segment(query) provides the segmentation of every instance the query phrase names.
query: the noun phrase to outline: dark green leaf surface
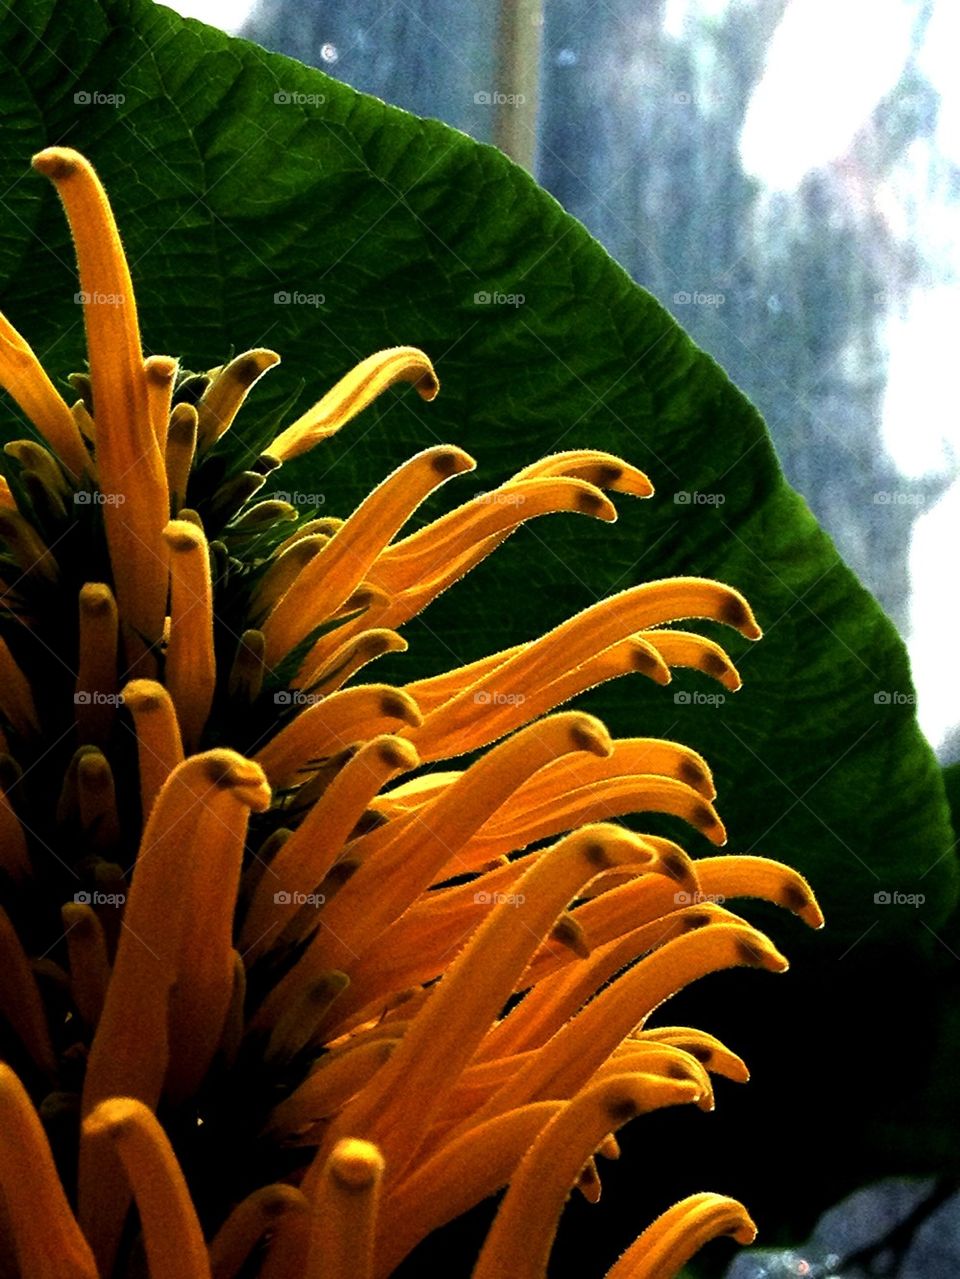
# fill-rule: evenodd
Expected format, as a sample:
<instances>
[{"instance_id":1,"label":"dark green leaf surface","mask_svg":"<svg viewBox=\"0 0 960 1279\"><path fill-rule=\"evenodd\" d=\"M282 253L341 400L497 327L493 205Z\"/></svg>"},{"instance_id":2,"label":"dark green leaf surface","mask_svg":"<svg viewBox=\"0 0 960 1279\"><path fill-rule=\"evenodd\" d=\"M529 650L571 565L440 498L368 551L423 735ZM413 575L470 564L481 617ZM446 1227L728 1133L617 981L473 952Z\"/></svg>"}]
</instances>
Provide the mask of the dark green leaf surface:
<instances>
[{"instance_id":1,"label":"dark green leaf surface","mask_svg":"<svg viewBox=\"0 0 960 1279\"><path fill-rule=\"evenodd\" d=\"M82 324L70 242L55 194L27 166L42 145L69 144L89 154L109 189L130 257L146 346L201 370L246 347L269 345L284 356L247 406L236 446L302 382L302 408L366 353L397 342L421 345L437 363L443 392L431 406L409 392L391 393L327 445L282 472L274 487L306 494L326 514L347 514L366 491L412 452L437 441L457 442L478 458L478 473L449 484L423 514L427 519L551 450L604 447L647 469L658 490L649 502L617 499L622 518L613 528L574 515L538 520L407 629L412 652L381 667L385 678L437 671L537 634L610 591L677 572L719 577L746 592L767 635L757 647L716 631L739 661L746 688L716 704L717 685L682 671L666 691L631 677L583 699L616 733L671 736L699 748L714 766L732 851L759 851L796 865L813 881L830 927L815 938L783 913L747 909L795 961L787 977L734 973L713 978L668 1010L726 1036L756 1070L749 1089L719 1088L718 1116L654 1116L636 1141L642 1183L612 1178L610 1198L642 1223L650 1203L706 1186L744 1196L770 1233L812 1212L865 1176L942 1163L943 1151L910 1143L910 1080L919 1088L932 1020L928 976L958 890L942 777L915 724L906 654L892 628L782 477L759 414L723 373L551 198L497 152L439 124L406 115L309 69L144 3L30 2L0 15L0 306L34 344L55 379L83 366ZM875 896L922 893L919 908ZM514 302L476 301L476 294L514 295Z\"/></svg>"}]
</instances>

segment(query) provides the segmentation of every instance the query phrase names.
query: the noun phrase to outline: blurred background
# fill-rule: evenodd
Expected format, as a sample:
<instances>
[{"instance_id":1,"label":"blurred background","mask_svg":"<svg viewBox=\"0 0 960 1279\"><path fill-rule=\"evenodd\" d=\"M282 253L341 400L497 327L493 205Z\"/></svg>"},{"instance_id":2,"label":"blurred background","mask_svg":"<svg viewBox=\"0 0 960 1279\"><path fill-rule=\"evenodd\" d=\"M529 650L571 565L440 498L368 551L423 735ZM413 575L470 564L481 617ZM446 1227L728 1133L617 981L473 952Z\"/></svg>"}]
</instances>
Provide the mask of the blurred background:
<instances>
[{"instance_id":1,"label":"blurred background","mask_svg":"<svg viewBox=\"0 0 960 1279\"><path fill-rule=\"evenodd\" d=\"M960 535L960 411L953 386L955 317L960 299L960 76L960 4L953 0L431 0L179 0L171 7L323 69L357 88L503 146L597 237L638 282L655 294L757 405L770 427L785 473L902 633L911 653L921 726L944 762L960 758L960 679L955 672L960 596L952 568ZM948 1186L890 1181L830 1211L804 1251L746 1254L731 1267L730 1278L897 1276L902 1279L955 1279L960 1273L960 1209Z\"/></svg>"}]
</instances>

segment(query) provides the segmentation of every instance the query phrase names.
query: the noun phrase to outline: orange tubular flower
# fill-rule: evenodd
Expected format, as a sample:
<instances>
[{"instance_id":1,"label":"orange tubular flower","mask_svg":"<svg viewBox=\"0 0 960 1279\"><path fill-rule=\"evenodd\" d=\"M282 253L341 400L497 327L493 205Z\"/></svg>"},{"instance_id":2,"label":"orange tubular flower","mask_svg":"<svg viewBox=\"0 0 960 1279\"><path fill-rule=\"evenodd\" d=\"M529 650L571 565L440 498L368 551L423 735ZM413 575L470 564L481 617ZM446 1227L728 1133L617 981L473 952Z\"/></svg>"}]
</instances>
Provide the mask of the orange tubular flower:
<instances>
[{"instance_id":1,"label":"orange tubular flower","mask_svg":"<svg viewBox=\"0 0 960 1279\"><path fill-rule=\"evenodd\" d=\"M80 400L68 407L23 337L0 316L0 380L46 442L14 441L0 458L0 1021L12 1065L0 1065L0 1255L33 1279L132 1279L147 1266L153 1279L387 1279L426 1235L501 1189L505 1194L473 1279L544 1279L559 1214L573 1187L594 1203L601 1191L597 1157L617 1158L616 1130L633 1117L673 1103L713 1107L711 1072L744 1083L745 1062L707 1032L650 1022L673 992L718 969L748 966L782 972L787 962L762 934L710 898L760 897L822 926L812 888L788 866L757 856L692 856L669 838L630 832L610 819L665 811L718 846L727 840L708 763L687 746L642 736L613 741L601 721L563 705L591 686L635 672L664 685L683 666L738 689L741 677L720 644L674 624L704 617L758 640L761 628L736 589L695 576L632 586L527 642L403 685L356 680L370 662L408 646L398 629L529 519L563 512L615 519L612 495L651 496L649 478L618 456L585 448L548 456L414 533L404 527L437 487L475 465L458 447L429 447L396 469L350 514L299 523L291 502L253 499L277 465L314 447L399 383L431 401L440 385L425 353L403 346L370 355L251 461L239 464L228 446L276 353L255 348L200 376L142 350L129 270L105 194L87 159L54 147L33 162L58 187L73 232L83 289L90 372L70 377ZM666 1279L714 1235L753 1238L746 1210L719 1195L697 1194L664 1213L615 1264L607 1279ZM37 1111L53 1095L75 1119L79 1166L60 1181ZM56 983L37 980L37 938ZM61 918L64 936L50 948L47 920Z\"/></svg>"}]
</instances>

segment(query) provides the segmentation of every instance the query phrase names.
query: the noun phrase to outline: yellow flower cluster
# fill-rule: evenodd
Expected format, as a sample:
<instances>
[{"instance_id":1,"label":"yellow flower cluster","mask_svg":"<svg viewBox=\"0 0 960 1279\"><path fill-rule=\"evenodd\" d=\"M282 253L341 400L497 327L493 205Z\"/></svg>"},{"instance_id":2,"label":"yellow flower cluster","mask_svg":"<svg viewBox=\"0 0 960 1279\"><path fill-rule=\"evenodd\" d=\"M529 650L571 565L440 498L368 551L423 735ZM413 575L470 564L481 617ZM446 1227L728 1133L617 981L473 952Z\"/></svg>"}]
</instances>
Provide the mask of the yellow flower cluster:
<instances>
[{"instance_id":1,"label":"yellow flower cluster","mask_svg":"<svg viewBox=\"0 0 960 1279\"><path fill-rule=\"evenodd\" d=\"M93 168L79 153L54 147L32 161L60 192L77 249L90 370L72 379L80 398L68 406L21 335L0 316L0 382L46 442L12 442L0 495L0 718L0 1270L30 1279L87 1279L147 1272L154 1279L385 1279L430 1232L506 1187L473 1279L543 1279L558 1219L571 1188L598 1198L597 1156L617 1157L616 1131L632 1117L673 1104L713 1105L710 1072L745 1081L744 1063L708 1033L647 1022L671 994L709 972L742 964L780 972L787 963L766 937L718 902L746 895L780 903L817 928L823 921L807 883L787 867L753 855L693 859L670 839L631 832L610 819L648 811L676 815L719 846L726 840L707 763L679 743L641 737L613 740L598 719L558 708L585 689L634 671L665 685L674 666L696 667L735 691L740 677L722 647L671 622L704 617L760 637L747 601L729 587L697 577L650 582L604 600L534 641L406 686L354 682L370 660L407 647L397 629L498 546L522 521L561 510L613 521L610 492L649 497L648 478L619 458L587 449L556 454L404 538L403 525L438 486L475 465L459 448L429 447L389 475L348 518L293 522L288 503L252 500L273 469L332 435L390 385L406 381L431 400L439 383L424 353L401 347L370 356L239 470L218 447L252 387L279 357L255 349L202 376L184 374L172 358L143 355L130 274L107 198ZM754 1225L738 1202L702 1192L672 1207L616 1262L607 1279L663 1279L715 1235L751 1240ZM459 771L435 767L462 755L471 758Z\"/></svg>"}]
</instances>

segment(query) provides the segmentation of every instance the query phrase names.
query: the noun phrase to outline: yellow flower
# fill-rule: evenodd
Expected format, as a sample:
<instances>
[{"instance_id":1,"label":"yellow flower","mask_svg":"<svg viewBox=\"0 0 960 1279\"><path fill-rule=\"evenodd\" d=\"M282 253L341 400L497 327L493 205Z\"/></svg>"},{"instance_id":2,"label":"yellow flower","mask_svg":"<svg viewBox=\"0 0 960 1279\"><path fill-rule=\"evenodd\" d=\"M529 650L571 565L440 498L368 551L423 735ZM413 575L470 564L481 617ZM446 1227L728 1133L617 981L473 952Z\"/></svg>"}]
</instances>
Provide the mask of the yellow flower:
<instances>
[{"instance_id":1,"label":"yellow flower","mask_svg":"<svg viewBox=\"0 0 960 1279\"><path fill-rule=\"evenodd\" d=\"M247 352L200 378L163 356L143 357L131 279L106 195L87 160L56 147L33 159L59 190L75 238L91 371L72 378L81 398L69 406L12 324L0 316L0 380L44 440L11 443L0 499L4 612L0 623L0 1034L0 1259L31 1279L90 1279L148 1271L152 1278L382 1279L431 1231L508 1186L473 1273L476 1279L542 1279L563 1202L573 1187L598 1198L597 1156L617 1157L616 1131L635 1115L674 1104L713 1105L710 1071L744 1082L745 1064L709 1034L647 1021L672 993L711 971L743 965L782 971L787 963L764 935L717 903L745 895L780 903L817 928L823 922L808 884L785 865L727 854L694 861L672 840L629 832L610 819L644 811L675 814L719 846L726 840L707 763L680 743L637 737L614 741L593 716L557 708L593 685L634 672L667 684L672 666L696 667L735 691L740 676L718 644L669 623L706 617L760 638L749 604L733 589L702 578L655 581L604 600L535 641L401 687L353 679L375 657L407 647L397 630L530 518L561 510L613 521L612 492L649 497L650 481L622 459L587 449L553 455L407 537L400 530L437 487L475 464L455 446L429 447L387 477L348 518L305 521L283 500L252 501L272 469L326 439L397 381L432 399L439 383L425 354L403 346L367 358L240 471L217 448L253 386L280 358L267 349ZM749 1242L755 1229L739 1203L700 1193L668 1210L624 1254L607 1279L668 1276L716 1234ZM460 771L420 768L474 754ZM51 1149L40 1114L59 1136Z\"/></svg>"}]
</instances>

